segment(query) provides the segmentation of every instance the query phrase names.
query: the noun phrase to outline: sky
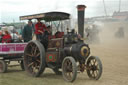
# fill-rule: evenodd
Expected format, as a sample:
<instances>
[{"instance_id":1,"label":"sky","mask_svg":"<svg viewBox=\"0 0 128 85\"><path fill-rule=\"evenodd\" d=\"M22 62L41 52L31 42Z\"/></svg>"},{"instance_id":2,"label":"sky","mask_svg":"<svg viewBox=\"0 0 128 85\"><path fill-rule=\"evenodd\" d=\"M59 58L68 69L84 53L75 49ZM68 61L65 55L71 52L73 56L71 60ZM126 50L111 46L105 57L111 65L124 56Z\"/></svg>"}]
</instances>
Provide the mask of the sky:
<instances>
[{"instance_id":1,"label":"sky","mask_svg":"<svg viewBox=\"0 0 128 85\"><path fill-rule=\"evenodd\" d=\"M19 22L20 20L19 21L19 16L27 15L32 14L42 13L52 11L58 11L67 12L71 14L73 18L76 18L77 16L77 11L76 6L79 4L83 4L87 6L87 8L85 10L85 17L91 17L100 16L104 16L105 14L104 9L103 0L0 0L0 23L5 22ZM119 7L119 2L120 0L104 0L105 2L106 9L107 11L107 15L113 15L111 14L115 11L118 11ZM121 7L121 11L128 11L128 0L121 0Z\"/></svg>"}]
</instances>

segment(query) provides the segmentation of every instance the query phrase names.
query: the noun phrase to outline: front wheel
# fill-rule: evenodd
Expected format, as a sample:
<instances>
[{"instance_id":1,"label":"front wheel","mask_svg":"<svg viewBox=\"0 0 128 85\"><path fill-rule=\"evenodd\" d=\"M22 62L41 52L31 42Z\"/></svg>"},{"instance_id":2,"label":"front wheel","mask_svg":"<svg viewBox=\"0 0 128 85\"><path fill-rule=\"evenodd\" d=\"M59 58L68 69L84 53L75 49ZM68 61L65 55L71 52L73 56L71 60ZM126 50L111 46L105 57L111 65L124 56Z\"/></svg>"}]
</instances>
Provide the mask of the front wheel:
<instances>
[{"instance_id":1,"label":"front wheel","mask_svg":"<svg viewBox=\"0 0 128 85\"><path fill-rule=\"evenodd\" d=\"M77 73L77 68L75 59L71 57L67 57L65 58L64 59L62 65L62 73L64 80L69 81L67 82L72 82L76 79Z\"/></svg>"},{"instance_id":2,"label":"front wheel","mask_svg":"<svg viewBox=\"0 0 128 85\"><path fill-rule=\"evenodd\" d=\"M100 57L94 56L90 56L87 61L87 73L89 77L89 78L97 80L101 77L102 73L102 64L99 58Z\"/></svg>"}]
</instances>

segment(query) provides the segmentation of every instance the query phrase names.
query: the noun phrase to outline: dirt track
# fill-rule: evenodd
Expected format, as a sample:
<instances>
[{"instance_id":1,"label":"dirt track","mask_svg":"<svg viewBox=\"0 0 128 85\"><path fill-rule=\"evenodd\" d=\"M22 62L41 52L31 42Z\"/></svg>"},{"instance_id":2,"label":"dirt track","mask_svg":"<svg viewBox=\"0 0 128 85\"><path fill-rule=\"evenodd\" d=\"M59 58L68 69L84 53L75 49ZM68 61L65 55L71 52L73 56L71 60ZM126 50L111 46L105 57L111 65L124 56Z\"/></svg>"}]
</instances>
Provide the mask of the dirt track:
<instances>
[{"instance_id":1,"label":"dirt track","mask_svg":"<svg viewBox=\"0 0 128 85\"><path fill-rule=\"evenodd\" d=\"M100 57L101 60L103 64L103 72L101 80L97 81L97 84L94 85L128 85L128 61L127 63L128 59L128 35L127 37L128 31L127 31L128 29L126 25L125 28L125 38L121 39L118 39L114 37L114 32L118 29L115 29L121 26L124 26L124 22L123 24L121 23L112 23L110 24L111 23L104 25L104 30L103 28L102 33L100 33L101 42L98 46L97 44L95 45L90 45L92 49L91 48L92 54L94 54Z\"/></svg>"},{"instance_id":2,"label":"dirt track","mask_svg":"<svg viewBox=\"0 0 128 85\"><path fill-rule=\"evenodd\" d=\"M28 76L25 72L22 71L21 72L19 67L13 68L9 68L8 73L2 74L0 74L0 85L128 85L128 36L126 35L127 36L123 39L120 39L114 38L113 34L114 30L115 29L111 29L116 27L113 27L118 25L111 25L111 27L111 28L108 27L104 26L105 27L110 29L108 29L104 29L100 35L101 43L99 44L94 44L90 45L91 51L91 55L94 55L99 56L102 62L103 66L103 73L100 79L100 80L97 81L89 79L86 73L86 71L83 75L82 73L78 74L76 81L72 83L68 83L64 81L61 75L59 76L54 74L51 70L47 69L46 70L42 76L38 78L33 78ZM109 25L106 26L110 26L110 23ZM126 33L128 34L127 31Z\"/></svg>"},{"instance_id":3,"label":"dirt track","mask_svg":"<svg viewBox=\"0 0 128 85\"><path fill-rule=\"evenodd\" d=\"M102 60L103 68L103 73L100 81L97 81L98 84L94 84L97 85L105 85L103 84L108 85L128 85L128 61L127 63L128 59L128 40L126 41L127 40L122 40L119 42L120 41L113 43L104 45L94 46L96 45L90 46L93 48L92 51L93 54L100 56L101 62Z\"/></svg>"}]
</instances>

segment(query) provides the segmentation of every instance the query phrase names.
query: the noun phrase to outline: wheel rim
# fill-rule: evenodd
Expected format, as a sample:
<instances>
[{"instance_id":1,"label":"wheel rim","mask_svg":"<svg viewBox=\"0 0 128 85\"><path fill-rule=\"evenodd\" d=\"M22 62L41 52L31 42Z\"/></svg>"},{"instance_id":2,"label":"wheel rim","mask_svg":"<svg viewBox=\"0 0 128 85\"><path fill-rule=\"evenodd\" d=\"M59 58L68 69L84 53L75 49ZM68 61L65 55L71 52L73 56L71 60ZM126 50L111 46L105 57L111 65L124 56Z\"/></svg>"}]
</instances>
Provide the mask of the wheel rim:
<instances>
[{"instance_id":1,"label":"wheel rim","mask_svg":"<svg viewBox=\"0 0 128 85\"><path fill-rule=\"evenodd\" d=\"M65 73L64 74L67 78L68 80L72 80L73 72L73 68L72 70L73 66L72 68L72 62L71 61L67 59L66 61L65 59L64 65L64 69Z\"/></svg>"},{"instance_id":2,"label":"wheel rim","mask_svg":"<svg viewBox=\"0 0 128 85\"><path fill-rule=\"evenodd\" d=\"M41 63L40 52L40 51L36 44L34 43L30 43L27 47L28 49L32 49L30 50L28 50L25 54L25 62L27 66L27 70L32 74L34 75L35 74L39 72Z\"/></svg>"},{"instance_id":3,"label":"wheel rim","mask_svg":"<svg viewBox=\"0 0 128 85\"><path fill-rule=\"evenodd\" d=\"M102 73L102 68L101 61L98 59L93 57L89 59L87 63L87 71L88 75L90 78L98 80L100 77Z\"/></svg>"},{"instance_id":4,"label":"wheel rim","mask_svg":"<svg viewBox=\"0 0 128 85\"><path fill-rule=\"evenodd\" d=\"M92 59L91 61L90 59L89 65L90 69L89 72L92 77L92 78L96 78L96 77L99 73L99 66L96 60L97 59Z\"/></svg>"},{"instance_id":5,"label":"wheel rim","mask_svg":"<svg viewBox=\"0 0 128 85\"><path fill-rule=\"evenodd\" d=\"M71 82L72 82L76 79L77 73L77 69L75 60L71 57L66 57L63 61L62 67L62 71L63 77L66 81Z\"/></svg>"}]
</instances>

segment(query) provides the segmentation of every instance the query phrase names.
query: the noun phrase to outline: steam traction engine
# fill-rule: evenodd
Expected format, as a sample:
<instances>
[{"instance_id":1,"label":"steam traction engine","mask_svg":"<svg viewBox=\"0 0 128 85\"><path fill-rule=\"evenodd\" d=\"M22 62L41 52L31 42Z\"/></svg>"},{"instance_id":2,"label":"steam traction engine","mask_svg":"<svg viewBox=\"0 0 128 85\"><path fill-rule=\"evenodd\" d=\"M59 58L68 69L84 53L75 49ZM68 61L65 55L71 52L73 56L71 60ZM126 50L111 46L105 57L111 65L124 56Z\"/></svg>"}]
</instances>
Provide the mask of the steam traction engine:
<instances>
[{"instance_id":1,"label":"steam traction engine","mask_svg":"<svg viewBox=\"0 0 128 85\"><path fill-rule=\"evenodd\" d=\"M89 56L90 54L90 49L88 45L84 43L84 41L80 38L78 36L74 31L70 31L72 32L69 32L61 38L55 38L50 40L46 49L41 41L35 40L33 42L33 40L28 43L25 49L24 56L24 65L27 72L31 75L35 77L37 77L41 75L44 71L46 67L48 67L52 69L56 74L60 74L62 73L64 80L71 82L72 82L76 79L77 73L78 71L83 72L86 70L89 77L93 79L97 80L101 77L102 71L102 66L101 62L99 58L95 56ZM64 13L60 12L56 12L56 15L55 12L49 12L51 13L46 13L36 16L38 15L24 16L20 17L23 21L23 19L27 19L40 18L44 20L47 19L58 19L62 20L67 19L69 18L69 14ZM79 5L77 6L78 10L78 28L79 34L83 35L82 36L83 38L84 22L84 12L85 6L83 5ZM62 71L59 70L62 69ZM60 16L61 14L61 18ZM57 18L54 18L55 17Z\"/></svg>"}]
</instances>

